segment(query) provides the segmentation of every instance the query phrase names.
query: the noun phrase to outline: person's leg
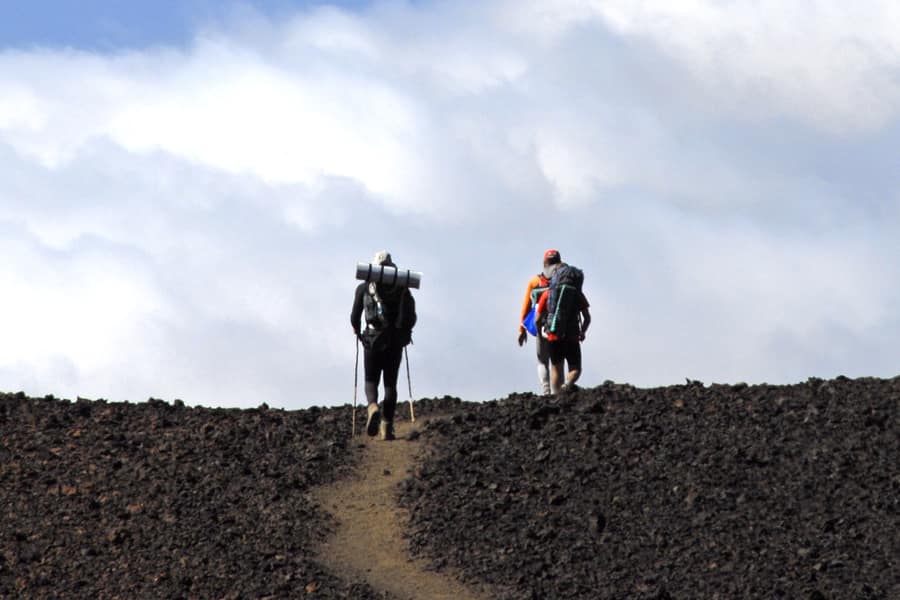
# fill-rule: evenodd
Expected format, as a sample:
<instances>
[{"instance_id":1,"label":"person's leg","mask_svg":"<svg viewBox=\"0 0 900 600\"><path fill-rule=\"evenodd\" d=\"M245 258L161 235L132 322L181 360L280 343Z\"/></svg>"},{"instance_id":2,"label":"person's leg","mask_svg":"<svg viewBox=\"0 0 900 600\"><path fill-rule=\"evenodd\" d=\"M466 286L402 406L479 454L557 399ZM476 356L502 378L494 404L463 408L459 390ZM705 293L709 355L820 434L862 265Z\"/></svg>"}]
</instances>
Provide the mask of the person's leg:
<instances>
[{"instance_id":1,"label":"person's leg","mask_svg":"<svg viewBox=\"0 0 900 600\"><path fill-rule=\"evenodd\" d=\"M579 378L582 371L582 362L580 342L576 339L571 339L566 342L566 362L568 365L568 373L563 387L567 389L571 389Z\"/></svg>"},{"instance_id":2,"label":"person's leg","mask_svg":"<svg viewBox=\"0 0 900 600\"><path fill-rule=\"evenodd\" d=\"M381 376L381 365L378 359L378 353L369 349L365 349L364 354L364 371L365 393L368 405L377 404L378 398L378 382Z\"/></svg>"},{"instance_id":3,"label":"person's leg","mask_svg":"<svg viewBox=\"0 0 900 600\"><path fill-rule=\"evenodd\" d=\"M555 394L559 393L562 387L562 383L564 378L564 362L554 363L551 361L549 372L551 394Z\"/></svg>"},{"instance_id":4,"label":"person's leg","mask_svg":"<svg viewBox=\"0 0 900 600\"><path fill-rule=\"evenodd\" d=\"M542 395L548 395L551 393L550 377L549 372L549 353L548 342L543 336L539 335L535 337L536 342L537 366L538 376Z\"/></svg>"},{"instance_id":5,"label":"person's leg","mask_svg":"<svg viewBox=\"0 0 900 600\"><path fill-rule=\"evenodd\" d=\"M378 383L374 381L365 381L365 393L368 405L377 405L378 397Z\"/></svg>"},{"instance_id":6,"label":"person's leg","mask_svg":"<svg viewBox=\"0 0 900 600\"><path fill-rule=\"evenodd\" d=\"M403 346L388 349L385 354L385 361L383 373L383 379L385 388L384 395L382 417L381 438L388 440L394 439L394 433L393 424L396 408L398 394L397 391L397 383L399 371L403 355Z\"/></svg>"},{"instance_id":7,"label":"person's leg","mask_svg":"<svg viewBox=\"0 0 900 600\"><path fill-rule=\"evenodd\" d=\"M381 353L366 348L364 358L365 384L365 391L367 402L367 418L366 431L369 436L374 436L378 431L381 418L380 412L378 408L378 382L381 376L383 359Z\"/></svg>"},{"instance_id":8,"label":"person's leg","mask_svg":"<svg viewBox=\"0 0 900 600\"><path fill-rule=\"evenodd\" d=\"M550 374L550 385L551 393L556 394L560 392L564 377L563 372L565 361L565 352L561 341L548 341L550 366L549 368Z\"/></svg>"},{"instance_id":9,"label":"person's leg","mask_svg":"<svg viewBox=\"0 0 900 600\"><path fill-rule=\"evenodd\" d=\"M390 417L387 416L387 409L383 412L383 416L380 423L379 432L380 439L389 441L395 439L393 418L396 406L397 395L397 391L396 387L389 387L385 386L385 392L383 406L390 407Z\"/></svg>"}]
</instances>

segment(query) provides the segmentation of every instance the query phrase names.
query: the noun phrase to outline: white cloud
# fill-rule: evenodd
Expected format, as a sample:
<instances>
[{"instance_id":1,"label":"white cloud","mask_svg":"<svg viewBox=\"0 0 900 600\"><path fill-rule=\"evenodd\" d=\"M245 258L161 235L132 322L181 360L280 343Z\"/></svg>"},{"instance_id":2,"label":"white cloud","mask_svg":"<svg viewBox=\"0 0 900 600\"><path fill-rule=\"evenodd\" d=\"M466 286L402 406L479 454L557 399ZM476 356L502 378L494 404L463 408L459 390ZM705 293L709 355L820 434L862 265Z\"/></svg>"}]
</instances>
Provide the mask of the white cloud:
<instances>
[{"instance_id":1,"label":"white cloud","mask_svg":"<svg viewBox=\"0 0 900 600\"><path fill-rule=\"evenodd\" d=\"M32 131L42 128L44 124L40 107L40 98L28 88L22 85L7 84L0 91L0 128L9 131L23 130Z\"/></svg>"},{"instance_id":2,"label":"white cloud","mask_svg":"<svg viewBox=\"0 0 900 600\"><path fill-rule=\"evenodd\" d=\"M54 361L61 355L76 360L79 367L89 373L108 367L122 348L146 336L147 332L139 325L151 315L155 318L166 316L167 307L155 288L155 282L151 281L124 257L109 257L97 248L80 249L67 256L50 252L44 253L26 238L3 239L3 253L6 265L0 285L5 290L0 327L7 341L0 350L0 363L23 362L27 364Z\"/></svg>"},{"instance_id":3,"label":"white cloud","mask_svg":"<svg viewBox=\"0 0 900 600\"><path fill-rule=\"evenodd\" d=\"M800 379L811 374L889 374L900 288L894 282L899 180L884 150L896 147L896 10L869 3L853 16L842 5L821 3L803 15L772 3L497 2L482 5L378 3L359 13L320 8L274 24L261 17L220 29L206 28L186 50L158 48L109 55L61 50L0 52L0 290L0 327L7 341L0 353L0 389L137 399L151 395L209 404L296 406L348 402L355 350L348 322L355 263L386 246L402 264L426 273L418 298L421 316L411 357L416 393L484 399L534 387L533 353L514 346L521 289L551 245L585 270L596 324L585 348L587 385L609 378L650 385L683 379Z\"/></svg>"},{"instance_id":4,"label":"white cloud","mask_svg":"<svg viewBox=\"0 0 900 600\"><path fill-rule=\"evenodd\" d=\"M826 0L790 5L771 0L761 2L746 0L722 3L697 0L689 2L623 1L596 3L597 12L606 24L621 35L649 41L687 69L702 90L717 100L719 109L741 116L766 116L771 112L806 121L835 133L876 128L896 117L900 103L900 84L896 81L900 65L900 8L893 2L870 1L853 4Z\"/></svg>"}]
</instances>

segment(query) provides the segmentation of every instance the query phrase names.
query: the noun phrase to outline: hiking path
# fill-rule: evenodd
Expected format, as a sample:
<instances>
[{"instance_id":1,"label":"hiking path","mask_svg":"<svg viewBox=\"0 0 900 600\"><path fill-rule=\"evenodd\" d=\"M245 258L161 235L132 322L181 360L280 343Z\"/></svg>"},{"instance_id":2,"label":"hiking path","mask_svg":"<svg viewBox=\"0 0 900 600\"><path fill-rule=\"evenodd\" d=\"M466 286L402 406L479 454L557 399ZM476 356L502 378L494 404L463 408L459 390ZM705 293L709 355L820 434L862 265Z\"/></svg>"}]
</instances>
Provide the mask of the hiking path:
<instances>
[{"instance_id":1,"label":"hiking path","mask_svg":"<svg viewBox=\"0 0 900 600\"><path fill-rule=\"evenodd\" d=\"M484 591L465 586L450 574L427 569L427 561L413 558L409 553L403 533L409 514L397 504L398 484L411 473L423 450L421 438L407 439L410 433L421 428L428 419L419 418L415 423L404 421L396 422L396 441L385 442L364 433L356 437L357 451L362 453L357 471L335 482L317 489L314 495L321 507L335 518L337 531L318 549L319 562L349 581L364 581L377 591L386 592L402 600L482 600L489 597Z\"/></svg>"}]
</instances>

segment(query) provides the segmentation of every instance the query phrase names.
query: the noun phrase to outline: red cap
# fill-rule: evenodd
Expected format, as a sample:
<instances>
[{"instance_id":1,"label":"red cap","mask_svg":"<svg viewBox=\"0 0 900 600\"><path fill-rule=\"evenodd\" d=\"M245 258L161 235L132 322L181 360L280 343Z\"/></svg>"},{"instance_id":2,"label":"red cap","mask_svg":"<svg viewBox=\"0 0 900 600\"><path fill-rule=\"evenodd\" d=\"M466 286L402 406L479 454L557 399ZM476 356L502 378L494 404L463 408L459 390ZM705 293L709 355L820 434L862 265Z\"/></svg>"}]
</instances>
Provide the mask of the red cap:
<instances>
[{"instance_id":1,"label":"red cap","mask_svg":"<svg viewBox=\"0 0 900 600\"><path fill-rule=\"evenodd\" d=\"M548 265L555 264L561 262L560 254L557 250L553 249L548 249L544 254L544 263Z\"/></svg>"}]
</instances>

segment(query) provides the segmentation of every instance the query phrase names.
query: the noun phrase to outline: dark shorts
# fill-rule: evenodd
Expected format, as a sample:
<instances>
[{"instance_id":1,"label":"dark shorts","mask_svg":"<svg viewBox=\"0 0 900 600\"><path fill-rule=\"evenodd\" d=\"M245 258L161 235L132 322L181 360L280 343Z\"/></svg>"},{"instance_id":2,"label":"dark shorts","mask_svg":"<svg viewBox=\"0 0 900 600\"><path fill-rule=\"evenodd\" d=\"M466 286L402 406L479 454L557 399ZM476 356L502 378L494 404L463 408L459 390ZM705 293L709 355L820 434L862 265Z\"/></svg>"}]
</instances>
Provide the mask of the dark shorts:
<instances>
[{"instance_id":1,"label":"dark shorts","mask_svg":"<svg viewBox=\"0 0 900 600\"><path fill-rule=\"evenodd\" d=\"M365 381L378 383L383 374L383 382L385 387L396 387L397 383L399 368L402 360L403 352L403 346L390 346L380 350L374 350L366 349L364 353L364 361Z\"/></svg>"},{"instance_id":2,"label":"dark shorts","mask_svg":"<svg viewBox=\"0 0 900 600\"><path fill-rule=\"evenodd\" d=\"M581 350L579 340L575 336L562 340L548 341L550 361L554 366L566 361L569 370L577 369L581 369Z\"/></svg>"}]
</instances>

